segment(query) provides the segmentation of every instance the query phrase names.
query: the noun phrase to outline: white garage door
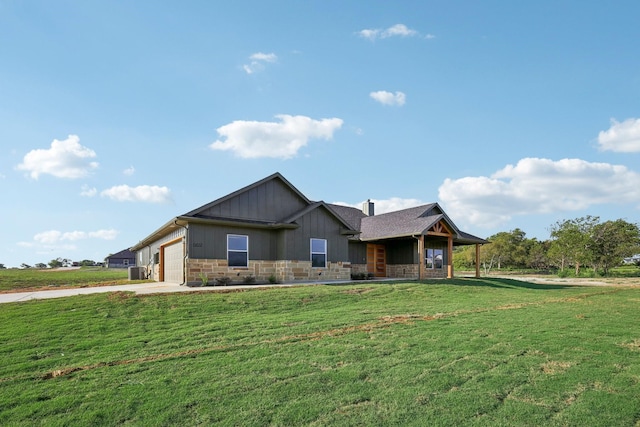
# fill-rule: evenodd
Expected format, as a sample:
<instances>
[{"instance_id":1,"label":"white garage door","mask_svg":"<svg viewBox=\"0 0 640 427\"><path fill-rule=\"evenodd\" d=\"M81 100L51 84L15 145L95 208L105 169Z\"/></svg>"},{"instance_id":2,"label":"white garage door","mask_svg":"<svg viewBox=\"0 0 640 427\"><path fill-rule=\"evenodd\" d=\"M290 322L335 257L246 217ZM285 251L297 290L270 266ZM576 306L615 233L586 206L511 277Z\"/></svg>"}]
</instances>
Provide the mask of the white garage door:
<instances>
[{"instance_id":1,"label":"white garage door","mask_svg":"<svg viewBox=\"0 0 640 427\"><path fill-rule=\"evenodd\" d=\"M184 261L183 248L183 244L181 240L180 242L164 247L164 282L183 284L183 265Z\"/></svg>"}]
</instances>

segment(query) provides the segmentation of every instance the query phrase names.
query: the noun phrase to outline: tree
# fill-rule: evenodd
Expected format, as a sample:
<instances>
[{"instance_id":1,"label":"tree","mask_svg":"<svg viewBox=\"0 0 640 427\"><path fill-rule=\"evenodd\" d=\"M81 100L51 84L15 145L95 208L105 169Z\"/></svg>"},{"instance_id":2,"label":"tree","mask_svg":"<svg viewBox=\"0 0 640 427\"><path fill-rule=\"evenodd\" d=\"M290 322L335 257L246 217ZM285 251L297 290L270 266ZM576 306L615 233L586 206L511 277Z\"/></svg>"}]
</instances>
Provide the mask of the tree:
<instances>
[{"instance_id":1,"label":"tree","mask_svg":"<svg viewBox=\"0 0 640 427\"><path fill-rule=\"evenodd\" d=\"M504 266L513 267L522 267L526 266L527 260L527 244L526 233L518 228L507 232L500 232L488 238L491 243L487 249L486 259L492 259L495 263L497 268L500 269Z\"/></svg>"},{"instance_id":2,"label":"tree","mask_svg":"<svg viewBox=\"0 0 640 427\"><path fill-rule=\"evenodd\" d=\"M25 263L22 263L20 267L23 269L28 269L32 268L31 266Z\"/></svg>"},{"instance_id":3,"label":"tree","mask_svg":"<svg viewBox=\"0 0 640 427\"><path fill-rule=\"evenodd\" d=\"M629 223L621 219L614 221L608 221L594 226L592 231L591 242L591 246L593 253L593 259L594 271L601 267L604 274L608 275L610 268L620 264L624 257L632 255L640 249L640 230L637 224Z\"/></svg>"},{"instance_id":4,"label":"tree","mask_svg":"<svg viewBox=\"0 0 640 427\"><path fill-rule=\"evenodd\" d=\"M559 262L562 272L567 264L573 264L575 268L575 275L578 276L580 272L580 267L591 263L593 259L593 253L591 249L591 237L593 228L599 223L599 217L590 216L569 220L557 221L551 228L551 233L552 240L549 252L549 256Z\"/></svg>"},{"instance_id":5,"label":"tree","mask_svg":"<svg viewBox=\"0 0 640 427\"><path fill-rule=\"evenodd\" d=\"M58 268L63 266L63 262L61 258L57 258L52 260L48 263L51 268Z\"/></svg>"},{"instance_id":6,"label":"tree","mask_svg":"<svg viewBox=\"0 0 640 427\"><path fill-rule=\"evenodd\" d=\"M539 270L547 269L549 266L549 258L547 254L549 250L550 242L548 241L543 241L541 242L534 238L527 241L529 245L528 249L528 253L527 266L534 269Z\"/></svg>"},{"instance_id":7,"label":"tree","mask_svg":"<svg viewBox=\"0 0 640 427\"><path fill-rule=\"evenodd\" d=\"M469 269L475 267L475 246L471 245L467 245L465 246L460 246L454 247L453 253L453 257L454 269L459 270Z\"/></svg>"},{"instance_id":8,"label":"tree","mask_svg":"<svg viewBox=\"0 0 640 427\"><path fill-rule=\"evenodd\" d=\"M47 265L43 263L36 263L35 266L36 268L41 269L46 269L47 267Z\"/></svg>"},{"instance_id":9,"label":"tree","mask_svg":"<svg viewBox=\"0 0 640 427\"><path fill-rule=\"evenodd\" d=\"M0 263L0 269L6 269L5 265Z\"/></svg>"}]
</instances>

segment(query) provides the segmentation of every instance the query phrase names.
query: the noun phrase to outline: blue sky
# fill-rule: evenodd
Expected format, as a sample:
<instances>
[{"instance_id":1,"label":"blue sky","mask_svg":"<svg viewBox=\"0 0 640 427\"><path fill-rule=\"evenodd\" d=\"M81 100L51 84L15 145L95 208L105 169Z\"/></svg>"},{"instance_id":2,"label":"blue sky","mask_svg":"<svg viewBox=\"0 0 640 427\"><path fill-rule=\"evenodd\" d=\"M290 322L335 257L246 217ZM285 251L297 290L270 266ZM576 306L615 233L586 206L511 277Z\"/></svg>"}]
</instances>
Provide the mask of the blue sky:
<instances>
[{"instance_id":1,"label":"blue sky","mask_svg":"<svg viewBox=\"0 0 640 427\"><path fill-rule=\"evenodd\" d=\"M461 229L481 237L520 227L529 236L547 240L549 226L559 220L589 215L638 222L640 215L640 56L638 52L640 3L636 1L335 1L34 1L0 0L0 188L2 199L0 263L10 266L48 262L56 257L98 260L136 243L166 221L278 171L311 199L359 206L366 198L375 201L377 213L437 201Z\"/></svg>"}]
</instances>

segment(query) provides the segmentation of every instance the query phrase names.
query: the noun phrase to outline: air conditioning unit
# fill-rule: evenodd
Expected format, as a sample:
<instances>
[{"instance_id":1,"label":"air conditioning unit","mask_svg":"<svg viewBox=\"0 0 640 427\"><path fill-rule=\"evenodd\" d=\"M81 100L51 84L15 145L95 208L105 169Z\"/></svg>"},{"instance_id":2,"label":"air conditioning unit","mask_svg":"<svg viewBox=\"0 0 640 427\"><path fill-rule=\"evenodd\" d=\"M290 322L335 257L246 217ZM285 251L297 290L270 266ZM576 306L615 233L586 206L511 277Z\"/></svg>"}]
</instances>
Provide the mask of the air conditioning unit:
<instances>
[{"instance_id":1,"label":"air conditioning unit","mask_svg":"<svg viewBox=\"0 0 640 427\"><path fill-rule=\"evenodd\" d=\"M145 268L143 267L130 266L129 268L128 266L128 280L143 280L146 278L145 275Z\"/></svg>"}]
</instances>

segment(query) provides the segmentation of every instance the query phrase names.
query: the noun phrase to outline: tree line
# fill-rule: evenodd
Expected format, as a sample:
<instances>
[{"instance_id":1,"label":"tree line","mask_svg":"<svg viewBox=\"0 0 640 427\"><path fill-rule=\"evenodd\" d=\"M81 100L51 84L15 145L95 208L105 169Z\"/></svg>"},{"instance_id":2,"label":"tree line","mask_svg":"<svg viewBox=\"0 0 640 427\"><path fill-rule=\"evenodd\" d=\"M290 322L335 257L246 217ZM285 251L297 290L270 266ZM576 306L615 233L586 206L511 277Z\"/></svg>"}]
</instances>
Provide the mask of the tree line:
<instances>
[{"instance_id":1,"label":"tree line","mask_svg":"<svg viewBox=\"0 0 640 427\"><path fill-rule=\"evenodd\" d=\"M481 246L479 264L486 274L493 269L531 269L541 271L556 270L561 274L568 274L568 269L578 277L585 268L591 268L594 274L609 275L611 268L621 265L624 258L640 253L640 229L638 225L621 219L602 222L598 216L587 216L578 218L558 221L550 227L550 239L542 241L532 238L527 238L525 232L518 228L507 232L500 232L488 238L489 244ZM475 246L463 246L454 250L454 266L458 269L468 269L475 268Z\"/></svg>"}]
</instances>

